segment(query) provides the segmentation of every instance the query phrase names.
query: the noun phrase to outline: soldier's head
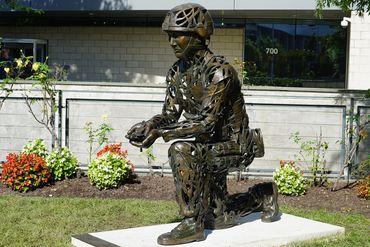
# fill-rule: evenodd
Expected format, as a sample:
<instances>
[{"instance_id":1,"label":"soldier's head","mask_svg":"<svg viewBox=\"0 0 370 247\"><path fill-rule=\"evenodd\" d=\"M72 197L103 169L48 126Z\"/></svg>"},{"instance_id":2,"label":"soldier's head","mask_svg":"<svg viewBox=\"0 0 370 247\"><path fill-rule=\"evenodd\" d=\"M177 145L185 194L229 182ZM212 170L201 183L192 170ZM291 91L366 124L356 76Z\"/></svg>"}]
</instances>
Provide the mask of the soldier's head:
<instances>
[{"instance_id":1,"label":"soldier's head","mask_svg":"<svg viewBox=\"0 0 370 247\"><path fill-rule=\"evenodd\" d=\"M213 20L207 9L198 4L189 3L177 6L168 12L162 25L162 30L168 33L170 45L173 47L176 57L181 58L185 58L192 55L198 50L204 49L207 47L210 37L213 33Z\"/></svg>"}]
</instances>

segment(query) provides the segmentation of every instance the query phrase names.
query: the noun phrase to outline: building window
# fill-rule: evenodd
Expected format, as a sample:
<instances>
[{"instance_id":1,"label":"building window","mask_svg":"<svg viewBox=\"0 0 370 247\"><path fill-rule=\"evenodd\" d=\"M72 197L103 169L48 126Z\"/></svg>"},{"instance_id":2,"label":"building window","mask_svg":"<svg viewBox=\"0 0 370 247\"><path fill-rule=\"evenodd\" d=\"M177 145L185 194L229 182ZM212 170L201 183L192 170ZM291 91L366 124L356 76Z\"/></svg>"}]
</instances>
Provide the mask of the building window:
<instances>
[{"instance_id":1,"label":"building window","mask_svg":"<svg viewBox=\"0 0 370 247\"><path fill-rule=\"evenodd\" d=\"M47 41L45 40L33 39L25 39L7 38L3 38L0 40L3 46L8 48L10 51L10 56L13 58L17 58L21 57L21 53L22 53L26 56L31 56L33 57L32 62L44 62L46 61L47 53Z\"/></svg>"},{"instance_id":2,"label":"building window","mask_svg":"<svg viewBox=\"0 0 370 247\"><path fill-rule=\"evenodd\" d=\"M258 85L299 87L334 88L345 88L346 59L346 45L347 41L345 29L341 28L337 21L307 20L299 20L277 21L267 20L247 20L246 28L245 53L245 67L249 79L248 84Z\"/></svg>"}]
</instances>

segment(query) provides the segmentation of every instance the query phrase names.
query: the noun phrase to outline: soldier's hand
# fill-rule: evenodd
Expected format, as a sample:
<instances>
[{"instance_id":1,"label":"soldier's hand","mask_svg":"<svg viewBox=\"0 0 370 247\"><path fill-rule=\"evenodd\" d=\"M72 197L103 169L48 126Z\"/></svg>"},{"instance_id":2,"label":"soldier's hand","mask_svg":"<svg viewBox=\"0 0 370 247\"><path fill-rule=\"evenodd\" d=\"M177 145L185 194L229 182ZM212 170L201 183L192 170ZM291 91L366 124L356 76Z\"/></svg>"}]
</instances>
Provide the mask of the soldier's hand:
<instances>
[{"instance_id":1,"label":"soldier's hand","mask_svg":"<svg viewBox=\"0 0 370 247\"><path fill-rule=\"evenodd\" d=\"M157 129L152 129L149 133L145 140L143 140L140 147L145 148L149 148L156 140L158 138L162 136L162 131Z\"/></svg>"},{"instance_id":2,"label":"soldier's hand","mask_svg":"<svg viewBox=\"0 0 370 247\"><path fill-rule=\"evenodd\" d=\"M150 130L147 125L145 121L143 121L134 125L133 125L127 133L125 137L131 141L141 142L146 138L147 134Z\"/></svg>"}]
</instances>

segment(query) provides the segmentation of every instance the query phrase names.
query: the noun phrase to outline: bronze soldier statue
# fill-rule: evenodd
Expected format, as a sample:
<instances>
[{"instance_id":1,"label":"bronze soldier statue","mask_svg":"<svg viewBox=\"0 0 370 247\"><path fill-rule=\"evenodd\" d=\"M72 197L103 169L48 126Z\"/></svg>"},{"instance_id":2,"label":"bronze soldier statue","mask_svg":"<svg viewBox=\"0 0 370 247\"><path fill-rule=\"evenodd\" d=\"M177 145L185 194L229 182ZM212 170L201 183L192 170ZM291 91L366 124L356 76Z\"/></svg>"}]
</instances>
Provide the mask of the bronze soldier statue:
<instances>
[{"instance_id":1,"label":"bronze soldier statue","mask_svg":"<svg viewBox=\"0 0 370 247\"><path fill-rule=\"evenodd\" d=\"M162 29L168 34L169 41L178 60L171 67L166 78L167 86L166 95L162 113L135 125L129 130L126 136L133 145L144 148L150 147L161 136L166 142L176 140L169 148L169 160L175 181L177 199L183 219L181 223L170 232L158 236L158 243L162 245L171 245L204 240L205 236L204 229L218 229L230 227L238 223L239 217L262 210L261 220L265 222L275 221L278 217L277 190L275 183L271 182L259 184L254 186L244 193L228 195L226 180L227 174L231 171L244 168L251 164L255 157L262 157L264 153L264 147L261 133L259 129L250 129L248 116L246 112L240 82L234 68L221 56L214 55L208 48L208 44L213 31L213 21L209 13L203 6L196 4L184 4L171 9L168 13L162 25ZM182 115L184 120L179 120Z\"/></svg>"}]
</instances>

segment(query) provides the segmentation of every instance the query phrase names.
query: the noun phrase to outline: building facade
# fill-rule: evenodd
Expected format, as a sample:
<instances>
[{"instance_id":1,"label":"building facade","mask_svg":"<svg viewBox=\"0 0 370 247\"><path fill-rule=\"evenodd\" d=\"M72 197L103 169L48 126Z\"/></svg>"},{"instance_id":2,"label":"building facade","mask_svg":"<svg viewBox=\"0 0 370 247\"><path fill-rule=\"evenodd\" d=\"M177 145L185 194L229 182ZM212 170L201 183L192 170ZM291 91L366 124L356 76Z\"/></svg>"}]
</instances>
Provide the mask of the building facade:
<instances>
[{"instance_id":1,"label":"building facade","mask_svg":"<svg viewBox=\"0 0 370 247\"><path fill-rule=\"evenodd\" d=\"M314 16L315 0L294 1L290 0L275 1L269 0L256 2L238 0L224 1L195 1L210 10L215 22L215 31L209 47L217 54L223 55L236 67L245 86L243 91L252 127L263 129L267 156L254 162L251 168L254 172L270 174L278 166L281 159L293 159L299 148L288 139L291 134L298 131L305 139L315 139L322 133L324 139L329 141L328 165L334 174L338 172L344 161L345 146L336 144L338 140L346 139L346 120L347 112L366 114L370 112L368 100L362 100L361 91L352 92L347 90L367 90L370 86L370 16L359 17L352 13L344 13L338 9L325 9L321 20ZM145 158L122 137L132 123L148 118L160 111L165 89L165 77L175 58L165 33L161 32L161 24L167 11L183 1L157 0L153 5L144 0L40 1L23 0L23 4L45 10L42 15L2 10L0 17L0 35L3 39L3 44L11 49L13 57L18 56L21 49L28 55L35 55L40 62L48 56L48 63L61 69L59 89L61 93L58 103L61 107L59 122L62 144L71 148L78 156L82 163L87 160L86 137L83 128L85 122L92 121L98 124L101 120L101 115L108 115L115 130L111 139L114 142L123 142L135 164L145 163ZM6 153L19 150L26 140L41 136L50 143L49 135L37 125L21 106L20 95L14 94L12 99L8 100L0 112L0 117L9 121L0 123L0 161L5 159ZM165 164L168 144L160 142L153 148L160 164ZM359 159L366 157L370 147L369 142L362 145L358 154ZM346 29L340 26L344 16L351 19ZM246 71L246 77L243 77L242 69ZM146 165L137 165L145 170ZM37 45L45 41L46 45Z\"/></svg>"},{"instance_id":2,"label":"building facade","mask_svg":"<svg viewBox=\"0 0 370 247\"><path fill-rule=\"evenodd\" d=\"M216 29L211 41L211 47L216 53L220 53L236 64L243 62L249 79L244 82L251 85L354 89L368 89L366 66L370 63L369 16L359 17L352 13L344 13L337 9L327 9L323 11L323 19L319 19L314 16L315 0L297 1L264 1L252 3L239 0L227 1L210 1L204 0L195 2L206 5L214 18ZM109 0L79 1L38 1L24 0L23 4L44 10L44 15L3 11L0 20L0 33L3 38L34 39L48 40L47 53L51 64L65 67L68 74L68 80L79 81L99 81L154 84L163 83L163 78L169 65L174 61L171 49L167 44L166 36L161 30L161 23L166 11L182 1L160 1L152 6L143 0L130 0L113 1ZM350 25L344 29L340 24L343 17L351 17ZM14 51L15 57L20 52Z\"/></svg>"}]
</instances>

